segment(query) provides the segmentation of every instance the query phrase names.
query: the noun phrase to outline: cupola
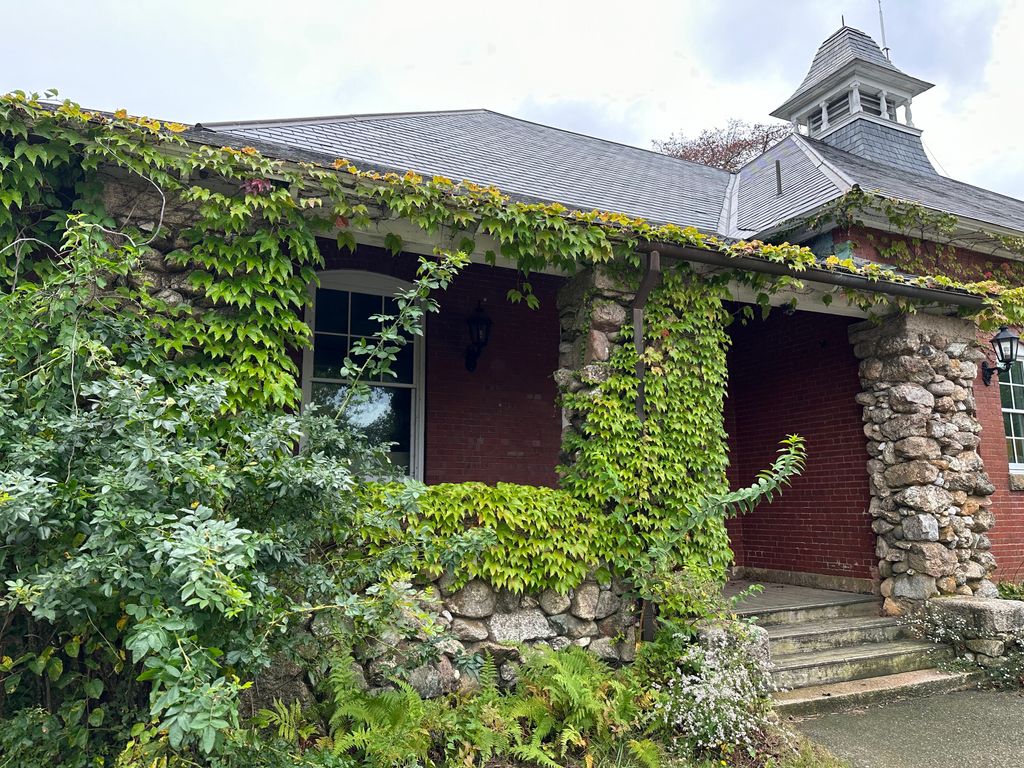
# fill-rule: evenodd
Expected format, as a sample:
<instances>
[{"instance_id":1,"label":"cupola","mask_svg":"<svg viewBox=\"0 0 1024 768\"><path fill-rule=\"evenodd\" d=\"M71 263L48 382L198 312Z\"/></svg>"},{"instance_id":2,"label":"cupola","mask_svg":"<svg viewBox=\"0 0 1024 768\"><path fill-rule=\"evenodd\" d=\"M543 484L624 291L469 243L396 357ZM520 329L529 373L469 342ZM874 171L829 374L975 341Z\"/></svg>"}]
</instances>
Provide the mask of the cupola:
<instances>
[{"instance_id":1,"label":"cupola","mask_svg":"<svg viewBox=\"0 0 1024 768\"><path fill-rule=\"evenodd\" d=\"M932 84L904 73L893 64L870 36L854 28L844 26L821 44L803 81L795 93L771 114L775 117L789 121L801 134L870 160L921 173L936 173L925 153L921 138L921 130L914 126L912 116L912 99L930 88Z\"/></svg>"}]
</instances>

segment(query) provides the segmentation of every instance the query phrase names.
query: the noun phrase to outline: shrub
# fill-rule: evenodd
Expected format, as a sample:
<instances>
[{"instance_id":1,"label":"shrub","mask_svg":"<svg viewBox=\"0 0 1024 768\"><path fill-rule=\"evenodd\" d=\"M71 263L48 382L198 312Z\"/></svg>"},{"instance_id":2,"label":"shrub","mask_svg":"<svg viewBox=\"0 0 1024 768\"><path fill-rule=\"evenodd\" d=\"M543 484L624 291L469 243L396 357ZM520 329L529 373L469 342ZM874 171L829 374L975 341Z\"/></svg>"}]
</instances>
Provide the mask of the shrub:
<instances>
[{"instance_id":1,"label":"shrub","mask_svg":"<svg viewBox=\"0 0 1024 768\"><path fill-rule=\"evenodd\" d=\"M685 742L694 750L728 754L738 749L754 754L760 733L770 725L772 685L767 667L744 651L742 637L731 637L724 633L712 633L703 644L687 646L682 652L675 673L662 685L656 686L661 694L654 706L654 721Z\"/></svg>"},{"instance_id":2,"label":"shrub","mask_svg":"<svg viewBox=\"0 0 1024 768\"><path fill-rule=\"evenodd\" d=\"M460 581L478 576L496 587L519 592L551 588L563 593L580 584L604 553L607 535L603 527L604 518L588 505L557 489L501 483L491 486L476 481L457 484L441 484L411 489L405 485L379 485L367 490L375 507L404 513L405 527L427 536L448 538L472 529L486 530L492 539L478 556L465 562L459 574ZM443 572L443 563L429 557L433 553L409 552L423 569L435 576ZM377 542L389 546L395 543L389 538ZM411 492L416 503L409 503Z\"/></svg>"}]
</instances>

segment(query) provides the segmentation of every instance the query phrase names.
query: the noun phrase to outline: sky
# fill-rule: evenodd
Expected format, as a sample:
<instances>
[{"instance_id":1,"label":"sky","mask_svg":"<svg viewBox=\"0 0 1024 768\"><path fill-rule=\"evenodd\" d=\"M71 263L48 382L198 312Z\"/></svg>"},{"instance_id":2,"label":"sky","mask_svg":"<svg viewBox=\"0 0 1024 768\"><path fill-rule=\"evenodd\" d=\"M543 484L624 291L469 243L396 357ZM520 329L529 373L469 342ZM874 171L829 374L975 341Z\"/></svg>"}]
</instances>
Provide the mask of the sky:
<instances>
[{"instance_id":1,"label":"sky","mask_svg":"<svg viewBox=\"0 0 1024 768\"><path fill-rule=\"evenodd\" d=\"M645 148L675 133L693 135L733 118L761 122L793 92L802 79L819 44L844 22L880 39L877 0L717 0L545 1L279 0L0 0L7 33L0 49L0 91L59 89L60 95L94 109L128 109L131 113L188 122L484 107L507 114ZM914 119L934 160L948 176L1024 199L1024 99L1020 99L1024 60L1024 0L883 0L887 41L894 65L937 86L914 99Z\"/></svg>"}]
</instances>

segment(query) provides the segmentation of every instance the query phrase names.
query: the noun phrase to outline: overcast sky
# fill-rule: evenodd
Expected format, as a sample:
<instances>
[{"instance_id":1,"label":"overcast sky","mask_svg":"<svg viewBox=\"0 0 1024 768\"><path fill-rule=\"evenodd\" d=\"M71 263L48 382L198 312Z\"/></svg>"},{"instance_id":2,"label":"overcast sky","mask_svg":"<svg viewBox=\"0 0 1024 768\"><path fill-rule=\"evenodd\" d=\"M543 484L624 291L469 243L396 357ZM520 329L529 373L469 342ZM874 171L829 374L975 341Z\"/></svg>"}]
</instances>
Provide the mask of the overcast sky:
<instances>
[{"instance_id":1,"label":"overcast sky","mask_svg":"<svg viewBox=\"0 0 1024 768\"><path fill-rule=\"evenodd\" d=\"M734 117L757 122L787 98L803 78L818 45L840 26L840 18L879 39L878 0L622 0L486 2L411 1L123 0L0 0L6 30L0 52L0 90L58 88L62 95L92 108L117 109L186 122L480 107L646 148L675 132L693 134ZM893 62L907 73L937 84L914 101L914 119L930 152L948 175L1024 199L1024 0L883 0L887 38Z\"/></svg>"}]
</instances>

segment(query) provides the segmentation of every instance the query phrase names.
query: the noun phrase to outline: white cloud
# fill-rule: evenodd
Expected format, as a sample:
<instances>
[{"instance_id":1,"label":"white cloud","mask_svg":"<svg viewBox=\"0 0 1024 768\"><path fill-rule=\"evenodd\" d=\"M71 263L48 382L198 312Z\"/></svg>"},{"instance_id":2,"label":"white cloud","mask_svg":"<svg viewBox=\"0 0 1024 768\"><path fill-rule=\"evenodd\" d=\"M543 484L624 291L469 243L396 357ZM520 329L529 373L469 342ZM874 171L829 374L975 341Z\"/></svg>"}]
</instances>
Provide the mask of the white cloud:
<instances>
[{"instance_id":1,"label":"white cloud","mask_svg":"<svg viewBox=\"0 0 1024 768\"><path fill-rule=\"evenodd\" d=\"M915 106L915 122L925 129L924 140L950 176L1024 199L1024 106L1021 84L1024 66L1024 3L1010 2L1004 5L992 33L990 53L980 87L961 100L950 97L950 88L944 83L920 97L920 104Z\"/></svg>"},{"instance_id":2,"label":"white cloud","mask_svg":"<svg viewBox=\"0 0 1024 768\"><path fill-rule=\"evenodd\" d=\"M797 86L818 44L838 26L840 15L872 34L877 26L877 0L846 0L840 5L807 0L765 3L761 0L655 0L572 2L525 0L513 4L475 1L355 0L179 0L171 6L157 0L93 0L88 3L36 0L4 8L6 27L31 32L8 36L0 53L0 89L59 87L65 95L94 108L117 108L190 122L333 114L483 107L644 147L677 131L693 134L734 117L760 121ZM906 0L889 8L889 41L909 74L948 79L915 103L915 122L925 129L925 140L952 176L1024 197L1024 139L1018 79L1024 68L1024 2ZM950 67L935 52L945 33L962 65ZM991 56L981 77L964 52L988 52L991 33ZM979 83L981 88L956 104L950 95ZM999 23L992 27L993 8L1000 9Z\"/></svg>"}]
</instances>

